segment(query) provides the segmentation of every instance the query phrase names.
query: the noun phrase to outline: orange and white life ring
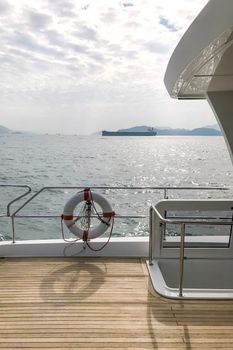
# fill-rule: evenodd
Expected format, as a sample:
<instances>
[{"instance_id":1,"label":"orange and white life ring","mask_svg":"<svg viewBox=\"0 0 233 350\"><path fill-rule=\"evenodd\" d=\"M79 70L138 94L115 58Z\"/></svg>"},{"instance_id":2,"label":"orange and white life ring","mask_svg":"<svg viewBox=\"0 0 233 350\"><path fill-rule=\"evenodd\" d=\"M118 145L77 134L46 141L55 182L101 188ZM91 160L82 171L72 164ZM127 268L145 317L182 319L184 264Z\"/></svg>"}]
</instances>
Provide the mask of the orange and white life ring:
<instances>
[{"instance_id":1,"label":"orange and white life ring","mask_svg":"<svg viewBox=\"0 0 233 350\"><path fill-rule=\"evenodd\" d=\"M72 197L70 199L66 204L63 211L63 219L65 224L72 233L85 241L88 239L93 239L98 237L104 233L112 223L113 218L115 214L112 210L111 206L107 200L104 197L97 193L93 192L89 188L84 190L79 192ZM73 216L75 207L83 201L92 201L97 203L101 207L102 213L98 215L101 217L101 223L94 228L90 228L88 231L83 229L79 227L73 219Z\"/></svg>"}]
</instances>

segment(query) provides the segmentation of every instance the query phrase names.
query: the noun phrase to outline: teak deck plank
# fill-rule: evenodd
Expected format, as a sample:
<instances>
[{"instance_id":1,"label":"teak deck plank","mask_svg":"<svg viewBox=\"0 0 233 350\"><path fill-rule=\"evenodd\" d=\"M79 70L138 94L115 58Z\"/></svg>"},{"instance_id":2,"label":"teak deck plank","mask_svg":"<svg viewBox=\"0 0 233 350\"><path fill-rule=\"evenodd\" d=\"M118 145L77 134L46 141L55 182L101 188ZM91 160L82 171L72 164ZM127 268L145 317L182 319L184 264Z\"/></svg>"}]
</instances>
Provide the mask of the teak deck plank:
<instances>
[{"instance_id":1,"label":"teak deck plank","mask_svg":"<svg viewBox=\"0 0 233 350\"><path fill-rule=\"evenodd\" d=\"M80 349L90 350L101 349L137 350L168 349L233 349L233 301L173 301L162 298L152 291L144 261L137 259L69 258L16 258L1 260L0 267L0 349L18 349L49 350Z\"/></svg>"}]
</instances>

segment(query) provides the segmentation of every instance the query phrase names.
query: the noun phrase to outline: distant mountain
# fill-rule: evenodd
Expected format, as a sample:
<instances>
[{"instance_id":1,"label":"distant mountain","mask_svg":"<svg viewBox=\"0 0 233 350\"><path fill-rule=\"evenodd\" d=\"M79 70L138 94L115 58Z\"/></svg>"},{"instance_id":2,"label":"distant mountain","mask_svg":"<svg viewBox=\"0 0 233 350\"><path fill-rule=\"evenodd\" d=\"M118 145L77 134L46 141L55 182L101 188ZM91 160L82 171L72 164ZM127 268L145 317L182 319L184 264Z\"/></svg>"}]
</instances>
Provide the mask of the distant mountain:
<instances>
[{"instance_id":1,"label":"distant mountain","mask_svg":"<svg viewBox=\"0 0 233 350\"><path fill-rule=\"evenodd\" d=\"M190 130L189 134L191 135L208 136L220 136L221 134L220 130L214 129L215 128L201 127L203 128L198 128L191 130Z\"/></svg>"},{"instance_id":2,"label":"distant mountain","mask_svg":"<svg viewBox=\"0 0 233 350\"><path fill-rule=\"evenodd\" d=\"M215 129L203 127L204 128L196 128L191 130L187 129L163 129L157 130L157 135L161 135L180 136L220 136L221 134L221 132Z\"/></svg>"},{"instance_id":3,"label":"distant mountain","mask_svg":"<svg viewBox=\"0 0 233 350\"><path fill-rule=\"evenodd\" d=\"M5 127L0 125L0 134L12 133L11 132L11 130Z\"/></svg>"},{"instance_id":4,"label":"distant mountain","mask_svg":"<svg viewBox=\"0 0 233 350\"><path fill-rule=\"evenodd\" d=\"M219 126L217 125L213 125L216 127L205 126L207 127L196 128L191 130L182 128L172 129L174 128L158 127L152 127L157 131L157 135L161 135L180 136L220 136L221 134L220 130L216 128ZM152 128L144 125L142 126L138 126L130 128L117 130L123 132L142 132L149 131L147 130Z\"/></svg>"},{"instance_id":5,"label":"distant mountain","mask_svg":"<svg viewBox=\"0 0 233 350\"><path fill-rule=\"evenodd\" d=\"M206 128L209 128L214 129L220 131L220 128L218 124L214 124L210 125L204 127Z\"/></svg>"},{"instance_id":6,"label":"distant mountain","mask_svg":"<svg viewBox=\"0 0 233 350\"><path fill-rule=\"evenodd\" d=\"M20 131L14 130L12 130L4 126L1 126L0 124L0 134L20 134L25 135L25 134L29 135L33 135L33 133L29 132Z\"/></svg>"},{"instance_id":7,"label":"distant mountain","mask_svg":"<svg viewBox=\"0 0 233 350\"><path fill-rule=\"evenodd\" d=\"M142 126L138 126L125 129L120 129L116 131L120 132L144 132L149 131L147 130L152 128L144 125ZM157 130L157 128L155 127L153 128Z\"/></svg>"}]
</instances>

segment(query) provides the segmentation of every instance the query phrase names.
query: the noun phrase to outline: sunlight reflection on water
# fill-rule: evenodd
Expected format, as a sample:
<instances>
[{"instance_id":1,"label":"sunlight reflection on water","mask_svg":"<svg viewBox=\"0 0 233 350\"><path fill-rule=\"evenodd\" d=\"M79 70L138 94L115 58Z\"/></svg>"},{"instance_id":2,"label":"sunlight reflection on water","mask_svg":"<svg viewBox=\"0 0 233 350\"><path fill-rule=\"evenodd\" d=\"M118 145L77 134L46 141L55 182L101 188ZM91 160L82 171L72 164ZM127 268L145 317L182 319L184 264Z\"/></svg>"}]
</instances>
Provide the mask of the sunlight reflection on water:
<instances>
[{"instance_id":1,"label":"sunlight reflection on water","mask_svg":"<svg viewBox=\"0 0 233 350\"><path fill-rule=\"evenodd\" d=\"M1 135L2 145L0 150L1 158L1 164L0 183L29 184L35 191L44 186L81 186L85 187L94 186L187 186L230 186L232 182L232 166L223 137L141 137L137 138L125 137L73 136L25 135ZM115 211L119 214L148 214L148 208L150 204L154 204L163 197L163 191L115 190L107 190L101 192L111 203ZM21 212L27 214L36 213L48 215L60 215L66 202L76 191L64 190L46 192ZM24 221L17 219L17 238L60 238L60 221L53 219L44 220L40 219ZM148 235L148 220L125 219L117 221L114 231L114 236L127 235ZM195 193L191 191L181 192L175 190L168 195L172 198L214 198L230 197L232 193L226 192L220 193L199 191ZM1 200L1 211L5 210L6 205L18 192L2 191ZM1 234L6 237L10 235L9 224L4 221L3 228Z\"/></svg>"}]
</instances>

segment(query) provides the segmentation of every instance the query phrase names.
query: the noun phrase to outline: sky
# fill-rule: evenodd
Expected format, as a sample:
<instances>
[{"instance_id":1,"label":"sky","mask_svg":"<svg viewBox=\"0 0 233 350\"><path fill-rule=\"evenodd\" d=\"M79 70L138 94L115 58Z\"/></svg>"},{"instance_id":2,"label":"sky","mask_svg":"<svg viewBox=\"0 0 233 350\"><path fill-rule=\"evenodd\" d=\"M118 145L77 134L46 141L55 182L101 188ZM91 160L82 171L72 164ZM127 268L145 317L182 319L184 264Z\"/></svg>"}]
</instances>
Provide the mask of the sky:
<instances>
[{"instance_id":1,"label":"sky","mask_svg":"<svg viewBox=\"0 0 233 350\"><path fill-rule=\"evenodd\" d=\"M89 134L102 130L112 130L139 125L193 128L216 123L211 109L206 101L178 101L170 98L164 86L163 79L169 59L179 40L193 20L208 1L203 0L51 0L0 0L0 124L15 130L43 133Z\"/></svg>"}]
</instances>

